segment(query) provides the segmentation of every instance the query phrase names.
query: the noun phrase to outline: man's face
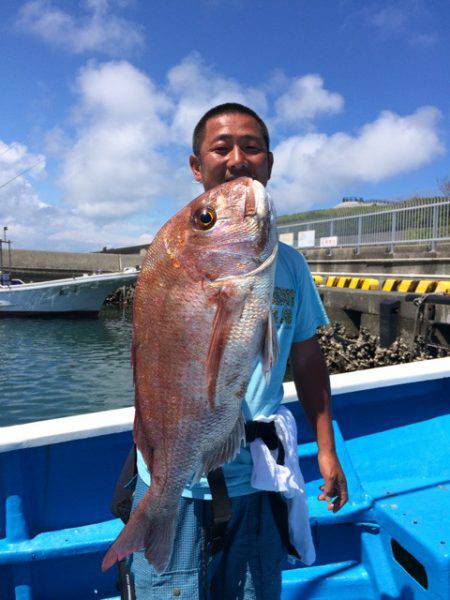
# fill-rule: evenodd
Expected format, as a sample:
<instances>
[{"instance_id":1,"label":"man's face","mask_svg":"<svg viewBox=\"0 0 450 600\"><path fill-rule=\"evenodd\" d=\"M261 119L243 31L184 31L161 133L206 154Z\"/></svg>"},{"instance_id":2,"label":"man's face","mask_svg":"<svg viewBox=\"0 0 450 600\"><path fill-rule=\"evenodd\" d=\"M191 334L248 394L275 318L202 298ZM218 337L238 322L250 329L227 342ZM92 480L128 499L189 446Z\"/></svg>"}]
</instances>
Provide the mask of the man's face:
<instances>
[{"instance_id":1,"label":"man's face","mask_svg":"<svg viewBox=\"0 0 450 600\"><path fill-rule=\"evenodd\" d=\"M268 151L258 123L254 118L249 115L237 113L227 113L209 119L206 124L204 137L199 150L199 156L191 155L189 160L195 179L203 184L205 191L223 183L243 176L247 176L257 180L265 186L270 178L273 161L273 155Z\"/></svg>"}]
</instances>

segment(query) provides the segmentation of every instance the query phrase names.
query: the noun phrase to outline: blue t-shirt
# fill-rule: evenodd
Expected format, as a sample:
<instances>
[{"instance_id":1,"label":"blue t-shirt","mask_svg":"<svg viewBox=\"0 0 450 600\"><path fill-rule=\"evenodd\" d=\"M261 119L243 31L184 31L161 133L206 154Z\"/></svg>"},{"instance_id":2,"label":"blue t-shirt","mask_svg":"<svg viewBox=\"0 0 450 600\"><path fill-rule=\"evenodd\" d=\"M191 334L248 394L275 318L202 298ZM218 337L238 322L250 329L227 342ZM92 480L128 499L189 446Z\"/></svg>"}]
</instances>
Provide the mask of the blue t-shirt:
<instances>
[{"instance_id":1,"label":"blue t-shirt","mask_svg":"<svg viewBox=\"0 0 450 600\"><path fill-rule=\"evenodd\" d=\"M317 328L329 322L305 259L292 247L280 242L278 251L275 275L275 284L272 302L272 311L276 322L278 341L278 358L271 372L269 384L266 383L261 363L258 363L251 377L242 406L246 421L251 420L260 415L268 416L276 412L283 398L283 381L288 357L293 343L304 341L314 336ZM226 481L229 496L234 497L257 492L251 485L252 460L249 448L243 446L235 459L222 467ZM182 496L203 499L212 499L206 477L202 477L195 485L185 487ZM139 450L137 464L139 474L146 484L150 485L150 475Z\"/></svg>"}]
</instances>

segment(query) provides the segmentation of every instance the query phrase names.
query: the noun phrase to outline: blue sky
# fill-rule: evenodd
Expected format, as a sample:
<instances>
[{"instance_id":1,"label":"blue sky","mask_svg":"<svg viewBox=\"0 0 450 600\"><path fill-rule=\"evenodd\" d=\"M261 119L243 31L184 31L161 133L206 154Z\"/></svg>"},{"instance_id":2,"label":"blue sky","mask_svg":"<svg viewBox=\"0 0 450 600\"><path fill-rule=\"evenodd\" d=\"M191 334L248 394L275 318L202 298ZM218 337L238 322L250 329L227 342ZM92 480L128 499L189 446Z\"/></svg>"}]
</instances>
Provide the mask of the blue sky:
<instances>
[{"instance_id":1,"label":"blue sky","mask_svg":"<svg viewBox=\"0 0 450 600\"><path fill-rule=\"evenodd\" d=\"M2 87L0 98L0 226L6 225L16 248L86 251L148 241L168 217L202 191L193 181L187 166L191 130L200 116L212 105L226 101L240 101L253 107L268 122L276 162L270 187L280 214L336 205L343 196L391 199L439 193L440 182L450 176L449 141L450 6L446 0L399 0L395 2L251 0L156 1L98 0L75 1L37 0L26 2L4 0L0 5L0 68Z\"/></svg>"}]
</instances>

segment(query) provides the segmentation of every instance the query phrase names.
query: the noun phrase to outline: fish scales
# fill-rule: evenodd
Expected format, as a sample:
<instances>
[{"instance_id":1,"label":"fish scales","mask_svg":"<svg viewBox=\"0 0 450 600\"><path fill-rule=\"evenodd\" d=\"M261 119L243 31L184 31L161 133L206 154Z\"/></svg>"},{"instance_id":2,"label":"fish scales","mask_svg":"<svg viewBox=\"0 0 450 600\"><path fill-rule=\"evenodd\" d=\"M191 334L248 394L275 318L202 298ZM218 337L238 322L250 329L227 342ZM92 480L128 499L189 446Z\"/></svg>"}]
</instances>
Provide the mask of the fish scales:
<instances>
[{"instance_id":1,"label":"fish scales","mask_svg":"<svg viewBox=\"0 0 450 600\"><path fill-rule=\"evenodd\" d=\"M145 548L146 556L159 573L168 566L171 554L179 499L186 484L233 458L239 450L244 437L244 422L241 408L247 386L261 352L267 371L275 354L276 339L266 339L276 329L270 326L272 317L270 310L277 245L273 207L262 185L248 178L241 178L204 193L175 215L158 233L148 250L136 288L133 313L133 363L136 411L134 437L151 474L151 486L102 563L104 569L133 552Z\"/></svg>"}]
</instances>

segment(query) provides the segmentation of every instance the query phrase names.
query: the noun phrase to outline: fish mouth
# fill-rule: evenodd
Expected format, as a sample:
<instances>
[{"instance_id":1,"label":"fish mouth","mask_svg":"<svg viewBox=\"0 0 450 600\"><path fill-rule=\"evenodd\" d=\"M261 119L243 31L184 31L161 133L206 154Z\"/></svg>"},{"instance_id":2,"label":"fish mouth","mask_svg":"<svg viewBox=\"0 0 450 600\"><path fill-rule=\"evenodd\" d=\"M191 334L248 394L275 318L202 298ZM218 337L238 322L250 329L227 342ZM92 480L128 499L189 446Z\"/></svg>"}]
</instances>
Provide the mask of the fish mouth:
<instances>
[{"instance_id":1,"label":"fish mouth","mask_svg":"<svg viewBox=\"0 0 450 600\"><path fill-rule=\"evenodd\" d=\"M251 173L245 172L244 172L226 177L224 181L225 183L229 183L229 182L244 178L253 179L253 177Z\"/></svg>"},{"instance_id":2,"label":"fish mouth","mask_svg":"<svg viewBox=\"0 0 450 600\"><path fill-rule=\"evenodd\" d=\"M256 215L256 202L254 186L249 187L246 195L244 211L244 218Z\"/></svg>"},{"instance_id":3,"label":"fish mouth","mask_svg":"<svg viewBox=\"0 0 450 600\"><path fill-rule=\"evenodd\" d=\"M245 211L253 210L253 215L255 215L262 220L266 219L267 215L270 214L271 225L275 220L275 208L271 197L264 186L257 180L252 180L249 193L246 200Z\"/></svg>"},{"instance_id":4,"label":"fish mouth","mask_svg":"<svg viewBox=\"0 0 450 600\"><path fill-rule=\"evenodd\" d=\"M248 194L247 195L245 207L245 217L252 215L256 217L259 229L259 238L257 246L260 251L264 251L263 254L267 254L277 242L275 210L272 200L265 187L258 180L253 180Z\"/></svg>"},{"instance_id":5,"label":"fish mouth","mask_svg":"<svg viewBox=\"0 0 450 600\"><path fill-rule=\"evenodd\" d=\"M260 182L256 180L252 180L249 193L247 197L246 206L247 209L247 202L253 209L253 214L256 214L259 218L264 219L269 211L271 207L270 208L269 198L265 188Z\"/></svg>"}]
</instances>

